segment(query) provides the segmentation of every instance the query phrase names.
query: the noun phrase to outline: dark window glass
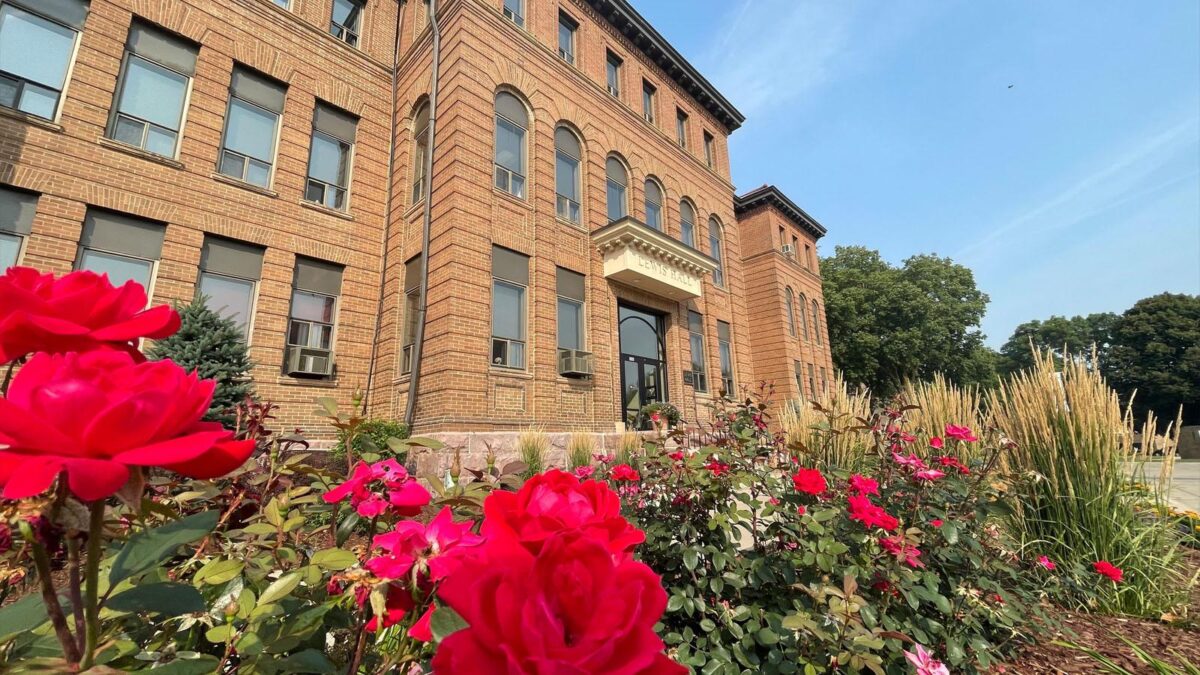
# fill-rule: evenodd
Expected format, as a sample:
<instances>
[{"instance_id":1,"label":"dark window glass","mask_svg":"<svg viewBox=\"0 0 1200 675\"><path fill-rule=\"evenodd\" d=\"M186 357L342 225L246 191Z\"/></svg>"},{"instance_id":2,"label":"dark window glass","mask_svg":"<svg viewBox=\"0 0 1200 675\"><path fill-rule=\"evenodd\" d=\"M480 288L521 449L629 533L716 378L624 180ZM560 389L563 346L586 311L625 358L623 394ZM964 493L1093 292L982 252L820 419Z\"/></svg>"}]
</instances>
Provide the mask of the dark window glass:
<instances>
[{"instance_id":1,"label":"dark window glass","mask_svg":"<svg viewBox=\"0 0 1200 675\"><path fill-rule=\"evenodd\" d=\"M643 85L643 117L649 122L653 124L655 121L655 116L656 88L648 82L644 80Z\"/></svg>"},{"instance_id":2,"label":"dark window glass","mask_svg":"<svg viewBox=\"0 0 1200 675\"><path fill-rule=\"evenodd\" d=\"M362 15L364 6L362 0L333 0L330 28L330 33L334 36L352 46L357 46L359 38Z\"/></svg>"},{"instance_id":3,"label":"dark window glass","mask_svg":"<svg viewBox=\"0 0 1200 675\"><path fill-rule=\"evenodd\" d=\"M569 63L575 64L575 36L577 28L577 24L567 16L560 14L558 28L558 50L559 56Z\"/></svg>"},{"instance_id":4,"label":"dark window glass","mask_svg":"<svg viewBox=\"0 0 1200 675\"><path fill-rule=\"evenodd\" d=\"M524 12L524 0L504 0L503 5L503 15L518 26L523 27L525 23Z\"/></svg>"},{"instance_id":5,"label":"dark window glass","mask_svg":"<svg viewBox=\"0 0 1200 675\"><path fill-rule=\"evenodd\" d=\"M613 53L608 51L606 61L606 69L607 89L612 96L620 97L621 92L620 81L620 76L622 60Z\"/></svg>"}]
</instances>

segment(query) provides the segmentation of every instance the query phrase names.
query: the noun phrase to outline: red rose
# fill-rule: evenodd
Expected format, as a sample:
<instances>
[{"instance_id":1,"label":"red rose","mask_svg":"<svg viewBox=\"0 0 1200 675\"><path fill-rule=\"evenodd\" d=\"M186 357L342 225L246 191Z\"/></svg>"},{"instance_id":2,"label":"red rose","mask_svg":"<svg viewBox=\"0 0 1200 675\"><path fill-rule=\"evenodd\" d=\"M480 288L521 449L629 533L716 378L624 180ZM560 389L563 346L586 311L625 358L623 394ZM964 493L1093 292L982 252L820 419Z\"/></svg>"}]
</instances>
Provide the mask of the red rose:
<instances>
[{"instance_id":1,"label":"red rose","mask_svg":"<svg viewBox=\"0 0 1200 675\"><path fill-rule=\"evenodd\" d=\"M851 492L860 495L879 495L879 486L877 481L859 474L852 474L849 479L848 484Z\"/></svg>"},{"instance_id":2,"label":"red rose","mask_svg":"<svg viewBox=\"0 0 1200 675\"><path fill-rule=\"evenodd\" d=\"M42 274L33 268L13 267L0 276L0 365L34 352L58 353L112 347L133 351L132 343L141 338L164 338L176 332L181 324L176 310L164 305L146 310L147 297L143 288L132 280L120 287L113 287L106 276L86 271L73 272L57 279L51 274Z\"/></svg>"},{"instance_id":3,"label":"red rose","mask_svg":"<svg viewBox=\"0 0 1200 675\"><path fill-rule=\"evenodd\" d=\"M449 635L440 645L431 665L438 675L477 675L481 673L604 673L610 675L683 675L688 671L663 655L663 642L652 629L665 610L667 597L656 574L642 562L614 559L604 544L580 532L562 532L546 540L537 555L507 539L490 540L477 556L444 581L439 588L440 601L464 617L469 627Z\"/></svg>"},{"instance_id":4,"label":"red rose","mask_svg":"<svg viewBox=\"0 0 1200 675\"><path fill-rule=\"evenodd\" d=\"M563 530L580 529L593 538L607 543L609 551L615 555L628 556L634 547L645 540L644 533L631 525L620 515L620 498L605 483L597 481L581 482L575 477L556 468L529 479L518 492L494 491L485 499L482 533L487 538L510 538L518 541L535 554L546 539Z\"/></svg>"},{"instance_id":5,"label":"red rose","mask_svg":"<svg viewBox=\"0 0 1200 675\"><path fill-rule=\"evenodd\" d=\"M945 428L945 435L950 438L965 442L974 442L979 440L968 426L958 426L951 424L947 424Z\"/></svg>"},{"instance_id":6,"label":"red rose","mask_svg":"<svg viewBox=\"0 0 1200 675\"><path fill-rule=\"evenodd\" d=\"M795 489L806 494L816 495L824 493L828 488L826 480L818 470L814 469L805 469L801 468L792 477L792 479Z\"/></svg>"},{"instance_id":7,"label":"red rose","mask_svg":"<svg viewBox=\"0 0 1200 675\"><path fill-rule=\"evenodd\" d=\"M137 363L130 354L114 351L97 351L78 354L36 354L13 379L7 398L0 398L0 446L10 446L0 451L0 481L5 499L20 499L38 494L49 488L61 471L66 471L69 489L84 502L109 497L127 482L130 466L152 466L165 468L195 478L215 478L240 467L254 450L254 441L232 441L232 434L217 423L200 421L210 404L216 383L200 379L169 360Z\"/></svg>"},{"instance_id":8,"label":"red rose","mask_svg":"<svg viewBox=\"0 0 1200 675\"><path fill-rule=\"evenodd\" d=\"M1113 565L1109 561L1101 560L1094 563L1093 567L1096 572L1114 582L1114 584L1119 584L1123 579L1123 570Z\"/></svg>"},{"instance_id":9,"label":"red rose","mask_svg":"<svg viewBox=\"0 0 1200 675\"><path fill-rule=\"evenodd\" d=\"M850 495L848 499L848 512L851 519L861 522L867 528L879 527L887 531L894 531L899 525L898 520L886 512L883 508L871 503L869 497L862 495Z\"/></svg>"},{"instance_id":10,"label":"red rose","mask_svg":"<svg viewBox=\"0 0 1200 675\"><path fill-rule=\"evenodd\" d=\"M322 497L326 503L334 503L342 501L349 497L353 507L360 516L368 518L376 517L390 510L401 517L417 516L432 498L428 491L393 458L369 464L360 461L346 481L326 492Z\"/></svg>"}]
</instances>

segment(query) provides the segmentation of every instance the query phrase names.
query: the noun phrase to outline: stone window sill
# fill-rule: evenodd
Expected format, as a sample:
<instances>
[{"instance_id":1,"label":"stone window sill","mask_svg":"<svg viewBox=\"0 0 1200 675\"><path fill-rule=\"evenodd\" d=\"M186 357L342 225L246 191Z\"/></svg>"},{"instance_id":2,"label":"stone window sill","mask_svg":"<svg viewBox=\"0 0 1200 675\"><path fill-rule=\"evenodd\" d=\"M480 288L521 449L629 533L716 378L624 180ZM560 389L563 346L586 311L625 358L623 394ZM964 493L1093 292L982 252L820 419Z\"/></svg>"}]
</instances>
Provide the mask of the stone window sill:
<instances>
[{"instance_id":1,"label":"stone window sill","mask_svg":"<svg viewBox=\"0 0 1200 675\"><path fill-rule=\"evenodd\" d=\"M526 199L518 197L504 190L502 190L493 186L493 192L499 197L527 210L532 210L533 208L532 204Z\"/></svg>"},{"instance_id":2,"label":"stone window sill","mask_svg":"<svg viewBox=\"0 0 1200 675\"><path fill-rule=\"evenodd\" d=\"M219 182L271 198L277 198L279 194L274 191L221 173L215 172L211 174L211 178Z\"/></svg>"},{"instance_id":3,"label":"stone window sill","mask_svg":"<svg viewBox=\"0 0 1200 675\"><path fill-rule=\"evenodd\" d=\"M14 109L4 107L0 107L0 116L7 117L22 122L50 131L62 134L65 130L63 126L52 121Z\"/></svg>"},{"instance_id":4,"label":"stone window sill","mask_svg":"<svg viewBox=\"0 0 1200 675\"><path fill-rule=\"evenodd\" d=\"M489 365L489 375L514 379L533 380L533 374L525 370L504 368Z\"/></svg>"},{"instance_id":5,"label":"stone window sill","mask_svg":"<svg viewBox=\"0 0 1200 675\"><path fill-rule=\"evenodd\" d=\"M328 215L348 221L354 221L354 217L346 212L335 210L316 203L301 199L298 203L303 207Z\"/></svg>"},{"instance_id":6,"label":"stone window sill","mask_svg":"<svg viewBox=\"0 0 1200 675\"><path fill-rule=\"evenodd\" d=\"M104 137L99 137L98 142L101 146L136 157L176 169L184 169L185 165L177 160L159 155Z\"/></svg>"}]
</instances>

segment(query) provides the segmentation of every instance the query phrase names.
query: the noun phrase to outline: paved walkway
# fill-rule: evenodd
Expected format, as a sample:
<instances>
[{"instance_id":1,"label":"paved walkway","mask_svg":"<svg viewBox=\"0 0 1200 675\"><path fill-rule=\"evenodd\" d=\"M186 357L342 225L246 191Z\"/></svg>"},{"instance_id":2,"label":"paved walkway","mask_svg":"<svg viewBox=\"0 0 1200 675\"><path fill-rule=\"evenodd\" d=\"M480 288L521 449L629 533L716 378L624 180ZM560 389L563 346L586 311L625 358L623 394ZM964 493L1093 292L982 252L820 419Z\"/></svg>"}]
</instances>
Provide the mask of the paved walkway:
<instances>
[{"instance_id":1,"label":"paved walkway","mask_svg":"<svg viewBox=\"0 0 1200 675\"><path fill-rule=\"evenodd\" d=\"M1174 466L1173 477L1168 496L1171 503L1178 508L1200 512L1200 460L1178 460ZM1158 462L1148 461L1145 466L1146 483L1152 483L1157 476L1160 467Z\"/></svg>"}]
</instances>

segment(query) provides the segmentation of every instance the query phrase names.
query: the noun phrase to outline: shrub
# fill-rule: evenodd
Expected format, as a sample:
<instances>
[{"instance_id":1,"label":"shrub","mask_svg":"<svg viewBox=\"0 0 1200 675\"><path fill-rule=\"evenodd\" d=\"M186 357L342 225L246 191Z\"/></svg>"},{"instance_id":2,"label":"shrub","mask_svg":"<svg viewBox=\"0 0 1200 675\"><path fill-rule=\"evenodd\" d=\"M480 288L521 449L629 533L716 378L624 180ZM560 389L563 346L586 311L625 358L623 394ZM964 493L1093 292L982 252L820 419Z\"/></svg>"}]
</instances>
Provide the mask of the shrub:
<instances>
[{"instance_id":1,"label":"shrub","mask_svg":"<svg viewBox=\"0 0 1200 675\"><path fill-rule=\"evenodd\" d=\"M388 439L393 438L401 440L408 439L411 434L407 425L399 421L384 419L365 420L357 426L352 445L355 457L360 457L365 454L389 457L394 456L402 465L407 459L407 452L397 452L389 448ZM345 438L341 436L330 452L334 458L343 459L346 455Z\"/></svg>"},{"instance_id":2,"label":"shrub","mask_svg":"<svg viewBox=\"0 0 1200 675\"><path fill-rule=\"evenodd\" d=\"M581 432L572 434L569 440L567 450L567 468L572 471L581 466L589 466L595 453L595 438L592 433Z\"/></svg>"},{"instance_id":3,"label":"shrub","mask_svg":"<svg viewBox=\"0 0 1200 675\"><path fill-rule=\"evenodd\" d=\"M668 402L654 402L643 406L639 412L638 419L639 426L644 420L649 420L657 413L662 421L668 426L673 427L679 424L682 416L677 407Z\"/></svg>"}]
</instances>

